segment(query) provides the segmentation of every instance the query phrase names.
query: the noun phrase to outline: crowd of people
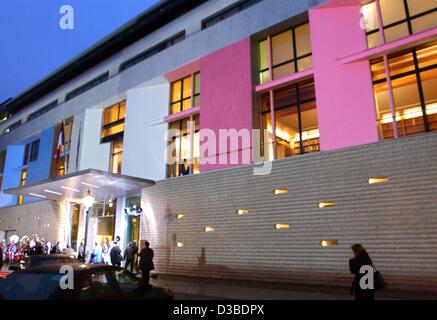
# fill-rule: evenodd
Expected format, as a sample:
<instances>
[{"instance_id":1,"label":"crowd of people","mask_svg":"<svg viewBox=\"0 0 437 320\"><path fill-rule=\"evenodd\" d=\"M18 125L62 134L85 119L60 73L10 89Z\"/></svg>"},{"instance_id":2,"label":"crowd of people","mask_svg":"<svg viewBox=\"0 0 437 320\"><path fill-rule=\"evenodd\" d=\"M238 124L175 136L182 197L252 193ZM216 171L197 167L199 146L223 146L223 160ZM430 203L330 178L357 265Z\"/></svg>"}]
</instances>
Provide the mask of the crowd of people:
<instances>
[{"instance_id":1,"label":"crowd of people","mask_svg":"<svg viewBox=\"0 0 437 320\"><path fill-rule=\"evenodd\" d=\"M25 259L28 256L34 255L49 254L62 254L60 253L68 254L75 253L69 246L61 250L59 241L52 245L49 241L28 239L29 238L24 238L18 241L10 240L8 242L4 240L0 242L0 267L4 264L11 264L20 263L20 261Z\"/></svg>"}]
</instances>

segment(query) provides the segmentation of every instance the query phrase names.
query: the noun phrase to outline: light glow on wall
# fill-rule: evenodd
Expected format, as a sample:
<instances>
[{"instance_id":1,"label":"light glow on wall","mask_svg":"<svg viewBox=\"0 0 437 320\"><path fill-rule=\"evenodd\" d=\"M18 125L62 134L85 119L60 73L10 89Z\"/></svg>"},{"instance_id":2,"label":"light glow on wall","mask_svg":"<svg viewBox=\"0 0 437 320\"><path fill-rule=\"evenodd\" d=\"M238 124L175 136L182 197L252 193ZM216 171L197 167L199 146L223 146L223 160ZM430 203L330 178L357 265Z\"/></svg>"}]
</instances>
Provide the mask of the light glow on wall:
<instances>
[{"instance_id":1,"label":"light glow on wall","mask_svg":"<svg viewBox=\"0 0 437 320\"><path fill-rule=\"evenodd\" d=\"M288 193L288 189L286 188L276 188L278 189L274 189L273 193L275 194L273 195L279 195L286 194Z\"/></svg>"},{"instance_id":2,"label":"light glow on wall","mask_svg":"<svg viewBox=\"0 0 437 320\"><path fill-rule=\"evenodd\" d=\"M214 232L215 230L215 228L213 227L205 227L205 232Z\"/></svg>"},{"instance_id":3,"label":"light glow on wall","mask_svg":"<svg viewBox=\"0 0 437 320\"><path fill-rule=\"evenodd\" d=\"M334 202L320 202L318 205L319 208L332 207L336 205L336 203Z\"/></svg>"},{"instance_id":4,"label":"light glow on wall","mask_svg":"<svg viewBox=\"0 0 437 320\"><path fill-rule=\"evenodd\" d=\"M247 209L239 209L236 211L237 215L244 215L249 214L249 210Z\"/></svg>"},{"instance_id":5,"label":"light glow on wall","mask_svg":"<svg viewBox=\"0 0 437 320\"><path fill-rule=\"evenodd\" d=\"M373 184L386 183L388 181L388 177L373 177L369 178L368 182L369 184Z\"/></svg>"},{"instance_id":6,"label":"light glow on wall","mask_svg":"<svg viewBox=\"0 0 437 320\"><path fill-rule=\"evenodd\" d=\"M184 247L184 243L182 242L177 242L176 245L176 247L180 248Z\"/></svg>"},{"instance_id":7,"label":"light glow on wall","mask_svg":"<svg viewBox=\"0 0 437 320\"><path fill-rule=\"evenodd\" d=\"M181 219L184 218L185 215L181 213L180 213L178 214L177 215L177 219Z\"/></svg>"},{"instance_id":8,"label":"light glow on wall","mask_svg":"<svg viewBox=\"0 0 437 320\"><path fill-rule=\"evenodd\" d=\"M275 229L278 230L285 229L289 229L290 227L290 225L288 224L281 223L279 224L275 224Z\"/></svg>"},{"instance_id":9,"label":"light glow on wall","mask_svg":"<svg viewBox=\"0 0 437 320\"><path fill-rule=\"evenodd\" d=\"M322 240L320 243L322 247L327 247L334 246L338 245L338 240Z\"/></svg>"}]
</instances>

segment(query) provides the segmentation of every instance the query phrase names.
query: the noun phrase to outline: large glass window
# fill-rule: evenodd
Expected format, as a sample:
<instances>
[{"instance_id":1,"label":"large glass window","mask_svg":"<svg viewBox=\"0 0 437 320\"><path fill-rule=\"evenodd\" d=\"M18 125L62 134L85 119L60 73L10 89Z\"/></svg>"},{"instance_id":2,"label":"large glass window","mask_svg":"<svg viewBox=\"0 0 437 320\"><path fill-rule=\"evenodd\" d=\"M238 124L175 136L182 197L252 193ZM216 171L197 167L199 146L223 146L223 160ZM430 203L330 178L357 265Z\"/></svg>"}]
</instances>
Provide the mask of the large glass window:
<instances>
[{"instance_id":1,"label":"large glass window","mask_svg":"<svg viewBox=\"0 0 437 320\"><path fill-rule=\"evenodd\" d=\"M380 0L379 3L383 27L384 36L387 43L416 33L431 29L437 26L437 0ZM378 10L376 2L372 2L363 6L363 14L365 21L365 25L369 49L381 44L380 29L378 21Z\"/></svg>"},{"instance_id":2,"label":"large glass window","mask_svg":"<svg viewBox=\"0 0 437 320\"><path fill-rule=\"evenodd\" d=\"M117 174L121 174L122 167L123 149L123 140L119 139L121 140L112 141L111 143L111 147L110 168L110 172Z\"/></svg>"},{"instance_id":3,"label":"large glass window","mask_svg":"<svg viewBox=\"0 0 437 320\"><path fill-rule=\"evenodd\" d=\"M391 110L390 103L390 92L383 66L382 58L374 60L371 65L373 79L376 108L381 139L389 139L394 137L394 131L393 124L395 119L397 124L398 136L405 136L413 134L437 129L437 42L420 47L394 54L388 57L391 82L391 91L393 95L395 114L394 120Z\"/></svg>"},{"instance_id":4,"label":"large glass window","mask_svg":"<svg viewBox=\"0 0 437 320\"><path fill-rule=\"evenodd\" d=\"M270 160L288 157L295 155L309 153L319 151L319 134L317 118L317 112L314 85L313 80L291 85L286 87L269 92L261 96L261 103L262 119L264 136L262 149L264 153L264 157ZM273 143L273 135L271 107L270 102L272 100L270 94L273 94L275 129L275 142ZM273 153L276 147L276 155Z\"/></svg>"},{"instance_id":5,"label":"large glass window","mask_svg":"<svg viewBox=\"0 0 437 320\"><path fill-rule=\"evenodd\" d=\"M168 154L167 177L172 177L199 173L200 139L199 129L200 130L199 116L195 115L169 124L170 134L171 134L168 147Z\"/></svg>"},{"instance_id":6,"label":"large glass window","mask_svg":"<svg viewBox=\"0 0 437 320\"><path fill-rule=\"evenodd\" d=\"M27 175L27 169L23 169L21 172L20 181L20 187L24 187L26 185ZM24 196L21 194L19 194L17 200L17 205L22 205L24 202Z\"/></svg>"},{"instance_id":7,"label":"large glass window","mask_svg":"<svg viewBox=\"0 0 437 320\"><path fill-rule=\"evenodd\" d=\"M56 158L58 143L62 123L58 123L55 127L54 141L53 143L52 160L50 176L52 177L61 176L65 175L68 170L70 156L70 150L72 138L73 118L72 116L64 121L64 143L61 147L60 158L57 162Z\"/></svg>"},{"instance_id":8,"label":"large glass window","mask_svg":"<svg viewBox=\"0 0 437 320\"><path fill-rule=\"evenodd\" d=\"M200 105L200 73L196 73L179 80L172 83L171 86L171 93L170 114L181 112Z\"/></svg>"},{"instance_id":9,"label":"large glass window","mask_svg":"<svg viewBox=\"0 0 437 320\"><path fill-rule=\"evenodd\" d=\"M272 36L259 42L259 76L261 84L273 80L279 79L307 69L312 67L312 54L310 36L310 28L308 23L293 28L278 34ZM270 79L270 67L273 77L273 79ZM271 61L269 61L270 54L269 47L271 48Z\"/></svg>"},{"instance_id":10,"label":"large glass window","mask_svg":"<svg viewBox=\"0 0 437 320\"><path fill-rule=\"evenodd\" d=\"M126 101L121 101L121 102L113 105L104 109L103 114L101 136L101 142L107 142L118 139L123 136L125 123L126 111Z\"/></svg>"},{"instance_id":11,"label":"large glass window","mask_svg":"<svg viewBox=\"0 0 437 320\"><path fill-rule=\"evenodd\" d=\"M116 199L112 200L114 201L108 202L103 202L94 204L92 210L93 210L93 214L97 219L97 230L96 241L100 244L104 244L106 237L111 241L114 239L116 210L117 205L116 203Z\"/></svg>"}]
</instances>

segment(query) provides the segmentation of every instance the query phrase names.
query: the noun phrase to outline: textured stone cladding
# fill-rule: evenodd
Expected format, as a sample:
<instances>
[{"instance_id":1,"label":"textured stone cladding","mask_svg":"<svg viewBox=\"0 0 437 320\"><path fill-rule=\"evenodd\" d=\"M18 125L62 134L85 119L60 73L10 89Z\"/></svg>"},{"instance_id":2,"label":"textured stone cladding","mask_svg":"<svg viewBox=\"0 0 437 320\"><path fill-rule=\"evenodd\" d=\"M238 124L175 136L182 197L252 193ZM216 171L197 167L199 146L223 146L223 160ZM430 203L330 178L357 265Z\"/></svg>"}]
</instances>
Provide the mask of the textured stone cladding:
<instances>
[{"instance_id":1,"label":"textured stone cladding","mask_svg":"<svg viewBox=\"0 0 437 320\"><path fill-rule=\"evenodd\" d=\"M161 273L205 277L257 280L350 287L351 279L348 269L348 260L351 255L350 245L361 242L368 250L376 266L384 275L391 288L437 293L437 155L437 134L425 134L417 136L365 145L341 150L317 153L275 161L270 175L259 176L253 175L253 166L233 168L191 176L168 179L142 191L141 239L148 239L155 250L156 270ZM380 184L368 184L369 177L386 177L388 182ZM338 245L325 247L321 246L322 240L337 240ZM288 194L274 195L274 188L288 188ZM336 206L319 208L319 202L335 202ZM277 223L289 225L289 229L274 229ZM237 209L248 209L247 215L236 215ZM205 232L206 227L214 227L214 232ZM184 214L183 218L177 220L177 214Z\"/></svg>"},{"instance_id":2,"label":"textured stone cladding","mask_svg":"<svg viewBox=\"0 0 437 320\"><path fill-rule=\"evenodd\" d=\"M20 238L26 235L34 239L38 238L47 240L53 243L58 240L62 242L64 234L64 221L63 217L64 207L55 201L41 201L22 205L4 208L0 208L0 231L7 231L9 236L16 233Z\"/></svg>"}]
</instances>

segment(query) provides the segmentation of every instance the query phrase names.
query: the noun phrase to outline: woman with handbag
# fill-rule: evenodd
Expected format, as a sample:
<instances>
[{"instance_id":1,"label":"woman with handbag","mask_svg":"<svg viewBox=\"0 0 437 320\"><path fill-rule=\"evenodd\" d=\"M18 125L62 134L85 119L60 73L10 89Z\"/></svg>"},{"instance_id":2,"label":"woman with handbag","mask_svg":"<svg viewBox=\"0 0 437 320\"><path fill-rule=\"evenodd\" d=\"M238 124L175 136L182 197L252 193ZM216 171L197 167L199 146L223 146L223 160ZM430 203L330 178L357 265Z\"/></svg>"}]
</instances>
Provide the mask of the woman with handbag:
<instances>
[{"instance_id":1,"label":"woman with handbag","mask_svg":"<svg viewBox=\"0 0 437 320\"><path fill-rule=\"evenodd\" d=\"M360 271L361 267L366 266L371 266L373 270L373 264L371 259L365 248L360 244L355 244L351 246L353 257L349 261L349 268L351 273L355 275L352 285L351 290L351 294L353 294L356 300L375 300L374 289L361 288L360 281L362 277L366 276L366 273L361 274Z\"/></svg>"}]
</instances>

